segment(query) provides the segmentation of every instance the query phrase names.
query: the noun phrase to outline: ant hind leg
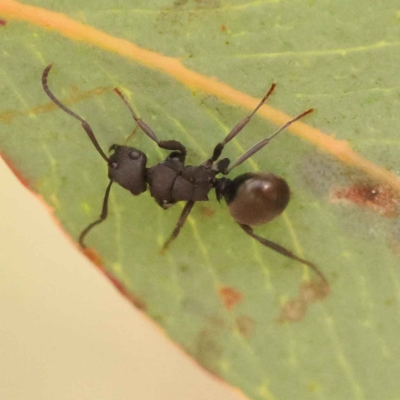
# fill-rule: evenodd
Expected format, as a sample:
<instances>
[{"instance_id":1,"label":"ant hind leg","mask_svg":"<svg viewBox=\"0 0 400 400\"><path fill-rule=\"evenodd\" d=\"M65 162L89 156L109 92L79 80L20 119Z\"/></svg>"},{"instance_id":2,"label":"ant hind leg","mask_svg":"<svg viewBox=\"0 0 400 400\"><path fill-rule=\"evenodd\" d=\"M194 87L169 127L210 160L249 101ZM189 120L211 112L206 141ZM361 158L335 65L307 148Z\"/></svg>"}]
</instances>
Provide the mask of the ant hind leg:
<instances>
[{"instance_id":1,"label":"ant hind leg","mask_svg":"<svg viewBox=\"0 0 400 400\"><path fill-rule=\"evenodd\" d=\"M282 246L275 243L267 239L261 237L255 234L253 230L249 225L239 224L240 227L250 236L256 240L263 245L270 248L279 253L287 257L297 261L307 266L316 273L328 288L329 284L327 280L323 274L316 265L297 256Z\"/></svg>"}]
</instances>

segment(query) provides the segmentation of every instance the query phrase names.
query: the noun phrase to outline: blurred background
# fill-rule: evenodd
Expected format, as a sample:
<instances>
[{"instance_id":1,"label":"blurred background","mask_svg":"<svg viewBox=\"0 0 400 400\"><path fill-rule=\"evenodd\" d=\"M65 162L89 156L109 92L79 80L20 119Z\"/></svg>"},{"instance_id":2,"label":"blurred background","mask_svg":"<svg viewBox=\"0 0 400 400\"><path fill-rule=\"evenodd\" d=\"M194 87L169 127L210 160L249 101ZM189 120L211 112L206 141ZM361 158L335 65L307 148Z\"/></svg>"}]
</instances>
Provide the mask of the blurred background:
<instances>
[{"instance_id":1,"label":"blurred background","mask_svg":"<svg viewBox=\"0 0 400 400\"><path fill-rule=\"evenodd\" d=\"M45 206L16 179L0 158L0 240L0 399L15 400L44 400L89 399L104 400L134 399L149 400L179 399L192 400L240 400L242 396L204 371L186 356L150 321L121 296L99 271L78 251L53 221Z\"/></svg>"}]
</instances>

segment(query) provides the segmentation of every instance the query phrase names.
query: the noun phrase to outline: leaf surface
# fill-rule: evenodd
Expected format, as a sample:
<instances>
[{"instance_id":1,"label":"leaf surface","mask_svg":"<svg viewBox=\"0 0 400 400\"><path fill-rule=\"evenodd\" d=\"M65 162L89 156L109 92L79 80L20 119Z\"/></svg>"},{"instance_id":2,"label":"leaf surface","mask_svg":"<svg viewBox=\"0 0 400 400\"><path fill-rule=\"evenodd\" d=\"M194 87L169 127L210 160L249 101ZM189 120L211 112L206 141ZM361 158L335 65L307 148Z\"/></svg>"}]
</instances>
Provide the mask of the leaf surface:
<instances>
[{"instance_id":1,"label":"leaf surface","mask_svg":"<svg viewBox=\"0 0 400 400\"><path fill-rule=\"evenodd\" d=\"M97 252L101 264L114 283L202 365L254 399L399 399L400 350L398 344L400 300L398 186L400 79L398 72L400 23L396 1L368 6L357 1L225 2L216 0L188 1L117 2L31 1L29 5L8 0L0 2L2 46L0 150L29 187L43 197L68 233L76 239L84 227L98 217L107 182L106 167L76 120L55 107L43 92L40 75L47 64L55 63L48 81L56 96L89 122L105 152L113 143L123 143L134 127L130 114L112 89L116 86L125 92L136 111L163 140L178 139L188 148L188 163L196 165L210 156L214 146L243 118L274 81L279 85L269 104L226 149L223 155L235 160L249 147L272 132L286 118L313 107L317 110L300 125L293 126L293 136L286 131L231 175L257 170L270 171L287 179L293 196L285 215L255 231L319 265L331 285L328 296L313 274L299 264L265 248L244 234L231 218L225 205L210 195L210 202L197 204L181 234L164 255L158 252L173 228L183 207L179 204L164 213L147 193L134 197L114 184L110 199L110 218L88 235L87 243ZM150 166L164 159L167 155L139 131L129 143L147 153Z\"/></svg>"}]
</instances>

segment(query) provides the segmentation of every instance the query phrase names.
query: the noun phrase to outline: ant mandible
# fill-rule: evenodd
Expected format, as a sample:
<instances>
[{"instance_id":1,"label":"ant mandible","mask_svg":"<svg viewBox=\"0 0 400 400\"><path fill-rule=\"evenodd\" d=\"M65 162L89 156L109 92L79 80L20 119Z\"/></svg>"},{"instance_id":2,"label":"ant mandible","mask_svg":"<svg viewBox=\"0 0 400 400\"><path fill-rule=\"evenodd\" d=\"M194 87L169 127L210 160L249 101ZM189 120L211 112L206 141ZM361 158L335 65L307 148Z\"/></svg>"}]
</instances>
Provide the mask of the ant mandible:
<instances>
[{"instance_id":1,"label":"ant mandible","mask_svg":"<svg viewBox=\"0 0 400 400\"><path fill-rule=\"evenodd\" d=\"M260 150L282 131L296 121L311 113L314 109L309 109L287 122L271 135L258 142L231 164L228 158L219 160L225 145L229 142L246 126L257 111L274 91L276 85L272 84L269 90L253 111L230 131L223 141L216 145L211 157L198 166L185 165L186 149L179 141L173 140L161 141L148 125L137 116L121 92L116 87L114 90L122 100L143 132L161 148L171 151L165 160L149 168L146 167L147 158L145 153L133 147L113 144L110 148L112 155L108 158L101 148L88 122L61 103L50 90L47 82L52 63L45 68L42 77L42 85L45 92L52 101L65 112L81 122L83 128L99 154L107 162L109 183L105 193L100 217L85 228L79 236L79 243L82 248L86 247L84 241L87 234L97 225L104 221L108 214L108 202L111 186L115 182L135 195L142 194L149 186L150 194L164 210L180 201L187 201L172 233L163 246L164 251L178 235L192 209L196 201L208 201L208 193L214 188L218 200L225 199L231 216L246 233L263 245L285 256L308 266L326 283L326 279L316 265L297 256L282 246L255 234L251 226L265 224L281 214L288 204L290 197L290 189L285 180L269 172L245 173L233 179L223 177L217 178L218 174L226 175Z\"/></svg>"}]
</instances>

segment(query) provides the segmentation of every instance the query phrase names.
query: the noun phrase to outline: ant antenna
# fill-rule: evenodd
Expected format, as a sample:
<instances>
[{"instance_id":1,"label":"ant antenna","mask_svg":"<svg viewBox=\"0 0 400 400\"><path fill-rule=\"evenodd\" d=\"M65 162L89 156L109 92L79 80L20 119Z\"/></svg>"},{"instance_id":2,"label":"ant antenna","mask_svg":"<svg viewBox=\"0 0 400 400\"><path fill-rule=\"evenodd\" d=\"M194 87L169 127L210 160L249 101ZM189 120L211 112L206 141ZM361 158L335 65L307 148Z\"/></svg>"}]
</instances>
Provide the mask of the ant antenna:
<instances>
[{"instance_id":1,"label":"ant antenna","mask_svg":"<svg viewBox=\"0 0 400 400\"><path fill-rule=\"evenodd\" d=\"M278 129L270 136L260 141L253 146L241 156L239 158L236 162L223 172L224 174L228 174L231 170L241 164L260 150L265 146L275 137L281 132L291 125L293 123L314 111L314 109L309 109L287 122Z\"/></svg>"},{"instance_id":2,"label":"ant antenna","mask_svg":"<svg viewBox=\"0 0 400 400\"><path fill-rule=\"evenodd\" d=\"M89 138L98 152L107 163L109 159L105 154L101 148L94 134L92 129L88 123L88 122L68 108L58 100L49 88L47 80L48 80L48 75L53 65L54 64L49 64L43 72L42 77L42 85L45 92L52 101L61 109L65 112L81 122L83 128L87 134Z\"/></svg>"}]
</instances>

